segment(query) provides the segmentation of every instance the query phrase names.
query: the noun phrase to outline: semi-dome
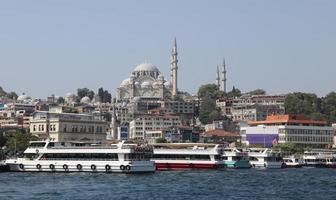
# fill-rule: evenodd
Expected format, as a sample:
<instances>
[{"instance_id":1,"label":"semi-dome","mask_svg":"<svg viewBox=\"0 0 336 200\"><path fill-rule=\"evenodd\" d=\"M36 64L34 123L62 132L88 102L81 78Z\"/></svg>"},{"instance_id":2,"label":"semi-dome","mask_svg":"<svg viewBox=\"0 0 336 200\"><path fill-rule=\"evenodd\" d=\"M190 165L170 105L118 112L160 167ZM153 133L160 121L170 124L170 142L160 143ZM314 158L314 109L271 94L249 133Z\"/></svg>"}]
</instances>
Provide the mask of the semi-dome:
<instances>
[{"instance_id":1,"label":"semi-dome","mask_svg":"<svg viewBox=\"0 0 336 200\"><path fill-rule=\"evenodd\" d=\"M76 95L70 92L66 94L65 97L68 98L75 97Z\"/></svg>"},{"instance_id":2,"label":"semi-dome","mask_svg":"<svg viewBox=\"0 0 336 200\"><path fill-rule=\"evenodd\" d=\"M167 88L171 88L172 87L172 83L170 81L166 81L164 84L165 87Z\"/></svg>"},{"instance_id":3,"label":"semi-dome","mask_svg":"<svg viewBox=\"0 0 336 200\"><path fill-rule=\"evenodd\" d=\"M159 72L158 68L152 64L150 63L143 63L137 66L136 67L134 70L135 71L146 71Z\"/></svg>"},{"instance_id":4,"label":"semi-dome","mask_svg":"<svg viewBox=\"0 0 336 200\"><path fill-rule=\"evenodd\" d=\"M160 85L159 84L158 82L154 82L152 86L154 87L152 88L156 88Z\"/></svg>"},{"instance_id":5,"label":"semi-dome","mask_svg":"<svg viewBox=\"0 0 336 200\"><path fill-rule=\"evenodd\" d=\"M79 101L84 104L89 104L91 101L89 97L85 96Z\"/></svg>"},{"instance_id":6,"label":"semi-dome","mask_svg":"<svg viewBox=\"0 0 336 200\"><path fill-rule=\"evenodd\" d=\"M121 86L125 86L129 84L130 82L130 78L126 78L128 79L123 80L121 84Z\"/></svg>"},{"instance_id":7,"label":"semi-dome","mask_svg":"<svg viewBox=\"0 0 336 200\"><path fill-rule=\"evenodd\" d=\"M22 95L18 96L17 100L20 101L25 101L31 99L29 96L23 93Z\"/></svg>"}]
</instances>

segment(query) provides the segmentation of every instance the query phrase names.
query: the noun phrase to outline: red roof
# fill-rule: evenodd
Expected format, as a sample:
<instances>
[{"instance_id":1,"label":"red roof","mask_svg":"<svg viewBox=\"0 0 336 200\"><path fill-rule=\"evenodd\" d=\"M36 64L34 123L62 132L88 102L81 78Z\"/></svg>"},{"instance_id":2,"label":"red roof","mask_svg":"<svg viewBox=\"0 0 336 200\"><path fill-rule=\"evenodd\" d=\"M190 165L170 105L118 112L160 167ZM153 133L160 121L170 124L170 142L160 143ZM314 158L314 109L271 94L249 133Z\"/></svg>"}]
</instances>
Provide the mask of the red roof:
<instances>
[{"instance_id":1,"label":"red roof","mask_svg":"<svg viewBox=\"0 0 336 200\"><path fill-rule=\"evenodd\" d=\"M226 137L240 137L240 134L237 132L231 132L223 130L212 130L210 131L209 131L202 133L206 136L211 136Z\"/></svg>"},{"instance_id":2,"label":"red roof","mask_svg":"<svg viewBox=\"0 0 336 200\"><path fill-rule=\"evenodd\" d=\"M314 125L327 125L327 122L325 121L320 121L307 119L303 116L305 115L296 115L290 114L288 115L275 115L267 116L267 118L266 120L258 121L251 121L247 123L250 125L254 125L273 124L295 124Z\"/></svg>"}]
</instances>

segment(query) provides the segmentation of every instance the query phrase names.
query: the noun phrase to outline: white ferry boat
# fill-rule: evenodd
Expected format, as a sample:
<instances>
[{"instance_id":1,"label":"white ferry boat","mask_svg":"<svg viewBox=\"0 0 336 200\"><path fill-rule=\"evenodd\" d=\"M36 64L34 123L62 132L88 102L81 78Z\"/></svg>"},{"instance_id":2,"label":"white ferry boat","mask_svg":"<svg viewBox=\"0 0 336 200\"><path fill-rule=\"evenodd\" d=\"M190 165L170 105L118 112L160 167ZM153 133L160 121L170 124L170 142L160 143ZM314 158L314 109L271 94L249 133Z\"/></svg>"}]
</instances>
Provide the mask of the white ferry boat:
<instances>
[{"instance_id":1,"label":"white ferry boat","mask_svg":"<svg viewBox=\"0 0 336 200\"><path fill-rule=\"evenodd\" d=\"M249 162L249 160L248 153L237 149L238 148L225 148L223 151L222 157L224 161L226 167L229 168L239 169L246 168L250 168L251 166Z\"/></svg>"},{"instance_id":2,"label":"white ferry boat","mask_svg":"<svg viewBox=\"0 0 336 200\"><path fill-rule=\"evenodd\" d=\"M305 162L303 158L298 156L291 156L289 157L283 158L283 160L286 166L286 168L300 168L304 166L305 164Z\"/></svg>"},{"instance_id":3,"label":"white ferry boat","mask_svg":"<svg viewBox=\"0 0 336 200\"><path fill-rule=\"evenodd\" d=\"M30 142L30 146L24 152L24 158L10 159L5 162L9 166L11 171L34 172L111 172L136 173L155 172L155 163L149 160L154 150L148 146L141 146L134 144L126 144L123 142L106 146L94 145L86 143L70 142L60 142L40 141L38 142Z\"/></svg>"},{"instance_id":4,"label":"white ferry boat","mask_svg":"<svg viewBox=\"0 0 336 200\"><path fill-rule=\"evenodd\" d=\"M318 157L320 153L318 152L309 151L305 151L303 155L303 159L305 163L305 166L312 167L316 167L320 165L321 165L321 163L319 159L318 158Z\"/></svg>"},{"instance_id":5,"label":"white ferry boat","mask_svg":"<svg viewBox=\"0 0 336 200\"><path fill-rule=\"evenodd\" d=\"M152 160L155 161L157 171L158 170L168 170L191 169L222 169L226 166L221 156L222 152L222 145L211 145L215 147L208 146L204 144L154 144L154 152Z\"/></svg>"},{"instance_id":6,"label":"white ferry boat","mask_svg":"<svg viewBox=\"0 0 336 200\"><path fill-rule=\"evenodd\" d=\"M265 149L248 149L248 153L251 166L254 168L267 168L274 169L281 168L285 167L283 160L280 154L280 153L273 152L273 151L267 148Z\"/></svg>"}]
</instances>

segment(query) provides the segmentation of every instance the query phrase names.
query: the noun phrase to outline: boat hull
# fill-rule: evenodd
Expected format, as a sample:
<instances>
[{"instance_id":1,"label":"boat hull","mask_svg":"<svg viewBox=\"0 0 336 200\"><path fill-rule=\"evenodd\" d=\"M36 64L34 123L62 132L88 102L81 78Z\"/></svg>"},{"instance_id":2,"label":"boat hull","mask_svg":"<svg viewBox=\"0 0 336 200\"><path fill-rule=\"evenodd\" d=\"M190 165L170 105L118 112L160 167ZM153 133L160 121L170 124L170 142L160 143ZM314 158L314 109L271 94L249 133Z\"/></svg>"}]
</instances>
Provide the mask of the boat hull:
<instances>
[{"instance_id":1,"label":"boat hull","mask_svg":"<svg viewBox=\"0 0 336 200\"><path fill-rule=\"evenodd\" d=\"M251 162L250 160L250 163L253 169L254 168L262 168L273 169L277 169L284 168L285 164L284 166L284 163L280 162Z\"/></svg>"},{"instance_id":2,"label":"boat hull","mask_svg":"<svg viewBox=\"0 0 336 200\"><path fill-rule=\"evenodd\" d=\"M247 168L251 168L251 166L248 160L241 160L239 161L225 161L225 165L227 168L242 169Z\"/></svg>"},{"instance_id":3,"label":"boat hull","mask_svg":"<svg viewBox=\"0 0 336 200\"><path fill-rule=\"evenodd\" d=\"M155 163L157 171L158 170L176 170L195 169L224 169L225 167L225 165L224 164L214 163L195 163L189 162L191 163L181 162L158 162L156 161Z\"/></svg>"},{"instance_id":4,"label":"boat hull","mask_svg":"<svg viewBox=\"0 0 336 200\"><path fill-rule=\"evenodd\" d=\"M155 172L155 166L154 162L147 161L125 162L120 162L86 161L79 162L71 161L56 161L58 162L52 161L9 161L5 163L9 166L10 171L19 172L102 172L115 173L113 172L120 173L148 173Z\"/></svg>"}]
</instances>

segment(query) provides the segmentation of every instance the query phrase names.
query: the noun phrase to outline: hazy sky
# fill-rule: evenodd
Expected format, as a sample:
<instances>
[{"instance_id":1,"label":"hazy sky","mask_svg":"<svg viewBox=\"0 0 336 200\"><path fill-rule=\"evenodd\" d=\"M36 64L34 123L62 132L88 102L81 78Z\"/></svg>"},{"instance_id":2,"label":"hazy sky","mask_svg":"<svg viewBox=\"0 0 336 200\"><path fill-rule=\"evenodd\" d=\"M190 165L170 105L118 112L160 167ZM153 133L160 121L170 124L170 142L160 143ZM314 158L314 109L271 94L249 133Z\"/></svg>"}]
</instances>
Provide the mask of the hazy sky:
<instances>
[{"instance_id":1,"label":"hazy sky","mask_svg":"<svg viewBox=\"0 0 336 200\"><path fill-rule=\"evenodd\" d=\"M199 85L210 82L215 83L216 65L221 63L225 55L228 67L228 89L234 85L244 91L261 88L271 94L298 91L313 92L323 96L336 88L336 0L300 0L263 1L253 0L211 1L181 0L151 1L139 0L129 1L63 0L19 1L0 1L0 85L7 91L24 92L31 96L43 98L50 94L63 95L68 92L76 92L77 87L87 87L96 91L100 86L114 94L121 81L129 76L135 66L147 60L157 66L165 76L169 78L170 53L174 37L177 37L179 57L179 88L195 94Z\"/></svg>"}]
</instances>

